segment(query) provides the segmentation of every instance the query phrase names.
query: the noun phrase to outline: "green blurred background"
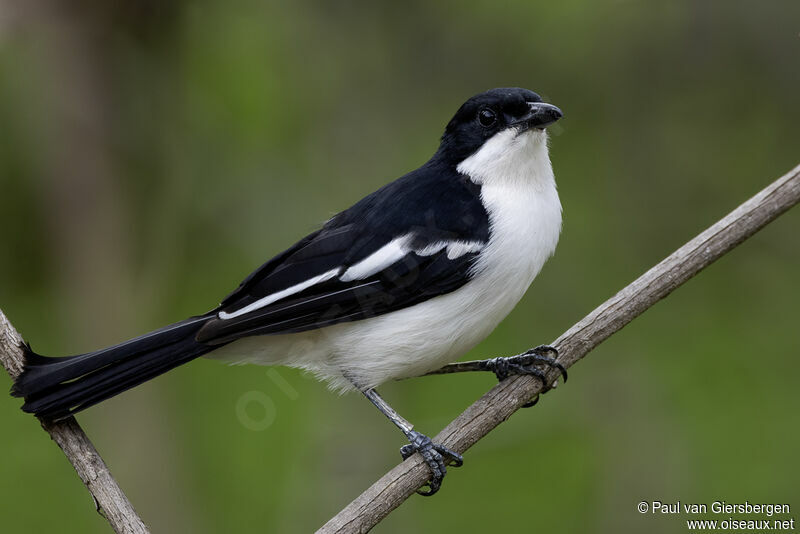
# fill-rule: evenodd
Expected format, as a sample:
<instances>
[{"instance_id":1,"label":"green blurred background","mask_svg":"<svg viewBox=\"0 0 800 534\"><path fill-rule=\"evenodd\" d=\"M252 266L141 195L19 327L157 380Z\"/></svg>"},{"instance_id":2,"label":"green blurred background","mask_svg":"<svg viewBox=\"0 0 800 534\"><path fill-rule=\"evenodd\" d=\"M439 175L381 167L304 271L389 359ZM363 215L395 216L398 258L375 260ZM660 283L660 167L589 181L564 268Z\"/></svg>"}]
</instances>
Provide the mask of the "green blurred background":
<instances>
[{"instance_id":1,"label":"green blurred background","mask_svg":"<svg viewBox=\"0 0 800 534\"><path fill-rule=\"evenodd\" d=\"M360 197L422 163L432 154L446 122L466 97L491 87L517 85L534 89L567 113L552 133L551 153L566 216L560 247L518 308L470 357L509 355L550 340L678 246L800 161L800 2L723 1L475 2L166 2L7 2L0 6L0 307L39 353L58 355L92 350L211 308L251 270ZM575 367L568 384L510 420L467 453L465 467L451 472L436 498L412 497L375 531L685 532L684 516L660 518L635 512L639 500L786 502L800 510L798 475L800 343L798 301L800 210L793 210L646 313ZM398 461L402 435L358 394L340 398L300 372L198 360L78 416L144 520L157 532L308 532L319 526ZM104 532L109 530L61 452L10 396L0 403L0 532ZM384 396L423 432L434 434L494 383L492 376L447 376L388 384ZM3 373L0 391L12 384Z\"/></svg>"}]
</instances>

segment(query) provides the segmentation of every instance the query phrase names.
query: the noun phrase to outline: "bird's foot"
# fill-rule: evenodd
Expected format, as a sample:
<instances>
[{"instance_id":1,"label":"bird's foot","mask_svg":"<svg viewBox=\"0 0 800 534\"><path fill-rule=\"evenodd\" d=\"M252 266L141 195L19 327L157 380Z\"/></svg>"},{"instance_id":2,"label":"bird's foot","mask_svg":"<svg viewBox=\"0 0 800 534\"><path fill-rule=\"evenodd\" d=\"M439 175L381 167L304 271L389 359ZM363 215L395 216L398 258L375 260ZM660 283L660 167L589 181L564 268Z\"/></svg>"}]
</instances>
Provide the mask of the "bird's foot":
<instances>
[{"instance_id":1,"label":"bird's foot","mask_svg":"<svg viewBox=\"0 0 800 534\"><path fill-rule=\"evenodd\" d=\"M542 382L542 388L541 393L545 393L557 385L557 378L552 384L547 381L547 370L554 368L558 369L565 383L568 377L566 369L556 361L559 353L553 346L541 345L520 355L509 357L497 357L485 361L487 370L494 372L500 382L512 375L529 375L534 376ZM536 404L539 399L538 394L534 399L522 406L527 408Z\"/></svg>"},{"instance_id":2,"label":"bird's foot","mask_svg":"<svg viewBox=\"0 0 800 534\"><path fill-rule=\"evenodd\" d=\"M440 488L444 477L446 473L446 467L449 463L454 467L460 467L463 463L463 457L459 454L439 444L435 443L427 436L416 431L412 430L407 434L410 443L401 447L400 451L404 460L408 458L418 451L431 471L431 477L427 484L429 489L426 491L418 490L417 493L424 496L430 496L436 493Z\"/></svg>"}]
</instances>

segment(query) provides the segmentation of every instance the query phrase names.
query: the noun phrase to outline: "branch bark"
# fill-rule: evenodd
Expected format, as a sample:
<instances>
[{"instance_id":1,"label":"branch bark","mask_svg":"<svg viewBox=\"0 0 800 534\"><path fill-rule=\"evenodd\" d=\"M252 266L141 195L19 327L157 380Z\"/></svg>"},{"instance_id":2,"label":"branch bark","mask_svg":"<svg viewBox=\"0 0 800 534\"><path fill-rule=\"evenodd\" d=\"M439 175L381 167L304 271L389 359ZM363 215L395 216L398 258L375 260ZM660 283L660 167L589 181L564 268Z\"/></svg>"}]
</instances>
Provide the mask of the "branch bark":
<instances>
[{"instance_id":1,"label":"branch bark","mask_svg":"<svg viewBox=\"0 0 800 534\"><path fill-rule=\"evenodd\" d=\"M57 423L41 421L42 427L60 447L73 466L94 500L97 511L107 520L116 533L125 534L148 534L149 530L136 513L127 497L115 481L103 460L87 436L73 417ZM14 380L23 370L23 358L20 350L21 338L0 309L0 362Z\"/></svg>"},{"instance_id":2,"label":"branch bark","mask_svg":"<svg viewBox=\"0 0 800 534\"><path fill-rule=\"evenodd\" d=\"M597 308L552 343L560 351L559 362L568 369L599 344L714 261L732 249L800 201L800 165L760 192L683 246ZM42 421L42 426L63 451L94 499L98 512L106 518L116 533L147 534L149 530L138 516L93 445L73 417L58 423ZM425 483L428 477L428 469L417 453L387 473L321 528L318 533L366 533ZM435 440L461 454L540 392L540 381L528 376L518 376L501 382L475 402L436 436ZM13 379L22 371L21 337L0 310L0 361Z\"/></svg>"},{"instance_id":3,"label":"branch bark","mask_svg":"<svg viewBox=\"0 0 800 534\"><path fill-rule=\"evenodd\" d=\"M591 312L551 344L559 350L559 362L568 369L599 344L710 264L728 252L800 201L800 165L777 180L680 248ZM317 534L366 533L428 481L429 471L418 453L391 470L347 506L320 529ZM539 380L529 376L517 376L501 382L470 406L433 439L458 453L463 453L541 391ZM558 372L551 372L551 380Z\"/></svg>"}]
</instances>

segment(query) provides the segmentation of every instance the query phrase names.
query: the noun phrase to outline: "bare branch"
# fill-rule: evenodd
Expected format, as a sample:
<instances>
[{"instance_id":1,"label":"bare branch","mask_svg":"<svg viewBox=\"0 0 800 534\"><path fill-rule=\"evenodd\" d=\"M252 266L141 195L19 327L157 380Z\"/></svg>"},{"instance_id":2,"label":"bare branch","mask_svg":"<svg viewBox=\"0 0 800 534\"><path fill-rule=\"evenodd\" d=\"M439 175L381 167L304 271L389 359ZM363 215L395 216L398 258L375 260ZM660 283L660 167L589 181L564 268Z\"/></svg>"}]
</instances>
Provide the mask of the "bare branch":
<instances>
[{"instance_id":1,"label":"bare branch","mask_svg":"<svg viewBox=\"0 0 800 534\"><path fill-rule=\"evenodd\" d=\"M570 367L600 343L711 263L732 249L800 201L800 166L798 166L679 249L600 306L571 328L554 342L560 353L559 362L566 368ZM96 450L73 417L58 423L42 422L42 426L65 453L94 499L98 510L109 522L115 532L137 534L149 532L116 482ZM323 533L367 532L424 484L428 477L428 468L417 454L391 470L319 530ZM435 439L455 451L464 452L540 392L540 381L530 377L521 376L511 378L495 386L446 427ZM12 377L16 378L22 370L21 338L0 310L0 361Z\"/></svg>"},{"instance_id":2,"label":"bare branch","mask_svg":"<svg viewBox=\"0 0 800 534\"><path fill-rule=\"evenodd\" d=\"M559 361L564 367L569 368L607 338L714 261L728 252L800 201L800 165L747 201L634 281L573 326L553 343L560 353ZM321 528L318 533L328 534L360 533L367 532L425 483L429 475L428 468L416 453L382 477ZM461 454L540 392L540 381L528 376L517 376L501 382L475 402L436 436L435 441Z\"/></svg>"},{"instance_id":3,"label":"bare branch","mask_svg":"<svg viewBox=\"0 0 800 534\"><path fill-rule=\"evenodd\" d=\"M57 423L41 421L42 426L64 452L93 498L98 512L105 517L115 532L127 534L148 534L149 530L138 516L127 498L112 476L108 468L91 442L74 418L70 418ZM23 359L20 347L22 339L0 309L0 361L12 378L16 378L22 371Z\"/></svg>"}]
</instances>

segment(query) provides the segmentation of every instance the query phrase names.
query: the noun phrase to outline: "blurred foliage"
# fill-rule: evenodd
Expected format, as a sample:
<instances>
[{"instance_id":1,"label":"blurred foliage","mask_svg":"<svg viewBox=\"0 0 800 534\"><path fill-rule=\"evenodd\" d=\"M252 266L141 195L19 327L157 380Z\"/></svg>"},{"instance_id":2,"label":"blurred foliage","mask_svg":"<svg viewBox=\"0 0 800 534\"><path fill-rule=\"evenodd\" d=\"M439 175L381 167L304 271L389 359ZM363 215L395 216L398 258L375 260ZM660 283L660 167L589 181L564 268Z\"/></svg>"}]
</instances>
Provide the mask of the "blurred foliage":
<instances>
[{"instance_id":1,"label":"blurred foliage","mask_svg":"<svg viewBox=\"0 0 800 534\"><path fill-rule=\"evenodd\" d=\"M560 248L517 309L470 357L510 354L549 341L652 264L799 162L800 3L740 1L458 2L227 2L204 0L166 3L34 2L0 3L0 306L38 351L56 355L92 350L210 308L250 270L368 192L426 161L451 113L471 94L495 86L528 86L565 110L566 118L553 130L552 157L566 213ZM452 471L435 499L412 498L380 525L378 532L434 531L683 532L681 518L641 515L634 510L640 500L779 502L800 510L797 452L800 448L798 297L800 211L793 210L613 337L573 370L570 382L511 420L467 453L465 468ZM398 460L402 436L357 394L340 398L294 370L234 367L202 359L88 411L79 418L128 494L155 532L307 532L319 526ZM7 532L105 532L107 527L65 459L14 399L0 403L0 530ZM432 435L493 383L491 376L448 376L387 384L382 393L419 429ZM259 432L246 422L267 418L271 424Z\"/></svg>"}]
</instances>

